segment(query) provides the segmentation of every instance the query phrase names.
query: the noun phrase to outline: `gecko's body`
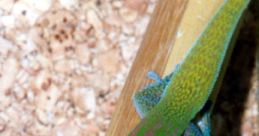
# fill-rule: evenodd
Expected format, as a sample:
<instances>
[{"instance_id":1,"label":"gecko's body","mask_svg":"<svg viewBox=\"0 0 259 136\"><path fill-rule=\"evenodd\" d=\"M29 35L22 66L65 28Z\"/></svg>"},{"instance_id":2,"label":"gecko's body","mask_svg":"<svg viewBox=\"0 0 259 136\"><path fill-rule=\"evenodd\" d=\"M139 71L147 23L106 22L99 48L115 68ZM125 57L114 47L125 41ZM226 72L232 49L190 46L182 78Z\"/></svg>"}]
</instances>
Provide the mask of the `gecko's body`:
<instances>
[{"instance_id":1,"label":"gecko's body","mask_svg":"<svg viewBox=\"0 0 259 136\"><path fill-rule=\"evenodd\" d=\"M156 101L150 106L154 109L144 109L139 104L143 103L150 104L145 102L144 98L137 98L137 94L135 98L135 103L138 111L143 112L142 115L144 117L141 122L133 131L131 135L143 136L147 135L154 136L181 135L187 128L190 122L204 106L219 81L219 77L224 69L223 64L228 60L229 54L231 54L233 46L230 43L231 39L239 21L250 0L226 0L220 9L210 22L205 30L191 49L184 60L170 78L161 82L163 86L156 86L164 89L163 93L158 95L162 95L161 100L156 98L156 94L151 95Z\"/></svg>"}]
</instances>

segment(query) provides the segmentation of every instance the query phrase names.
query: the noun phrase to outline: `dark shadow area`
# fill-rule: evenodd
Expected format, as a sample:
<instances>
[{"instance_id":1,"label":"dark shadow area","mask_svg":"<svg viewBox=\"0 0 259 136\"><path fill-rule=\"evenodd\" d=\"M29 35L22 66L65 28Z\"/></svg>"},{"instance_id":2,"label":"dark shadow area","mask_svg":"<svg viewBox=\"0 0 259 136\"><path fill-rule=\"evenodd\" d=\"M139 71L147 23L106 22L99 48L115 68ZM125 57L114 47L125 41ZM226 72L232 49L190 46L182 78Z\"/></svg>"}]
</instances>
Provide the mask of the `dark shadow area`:
<instances>
[{"instance_id":1,"label":"dark shadow area","mask_svg":"<svg viewBox=\"0 0 259 136\"><path fill-rule=\"evenodd\" d=\"M212 116L212 136L241 136L241 125L247 99L251 86L251 82L255 65L256 41L256 31L254 23L256 19L255 13L258 12L258 9L253 9L259 7L254 7L255 5L253 2L250 7L250 12L249 17L246 17L244 24L243 24L237 39L236 45L233 51L233 53L229 64L219 93L217 99Z\"/></svg>"}]
</instances>

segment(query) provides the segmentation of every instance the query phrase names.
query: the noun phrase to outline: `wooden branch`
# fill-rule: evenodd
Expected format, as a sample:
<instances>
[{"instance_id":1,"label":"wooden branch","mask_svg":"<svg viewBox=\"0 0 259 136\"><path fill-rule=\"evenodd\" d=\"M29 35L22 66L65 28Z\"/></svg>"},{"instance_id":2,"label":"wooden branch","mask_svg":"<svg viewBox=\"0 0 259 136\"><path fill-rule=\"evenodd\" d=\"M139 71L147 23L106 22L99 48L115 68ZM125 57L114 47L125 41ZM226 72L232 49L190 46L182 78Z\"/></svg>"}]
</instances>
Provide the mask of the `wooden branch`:
<instances>
[{"instance_id":1,"label":"wooden branch","mask_svg":"<svg viewBox=\"0 0 259 136\"><path fill-rule=\"evenodd\" d=\"M182 59L186 52L191 46L202 31L206 25L210 17L214 15L216 9L222 4L223 0L215 0L211 1L205 0L160 0L158 2L143 40L124 87L118 102L115 113L113 115L111 124L108 132L108 136L122 136L126 135L136 126L140 119L136 112L132 102L132 97L135 91L138 91L150 82L146 77L147 71L153 70L162 75L170 73L173 69Z\"/></svg>"}]
</instances>

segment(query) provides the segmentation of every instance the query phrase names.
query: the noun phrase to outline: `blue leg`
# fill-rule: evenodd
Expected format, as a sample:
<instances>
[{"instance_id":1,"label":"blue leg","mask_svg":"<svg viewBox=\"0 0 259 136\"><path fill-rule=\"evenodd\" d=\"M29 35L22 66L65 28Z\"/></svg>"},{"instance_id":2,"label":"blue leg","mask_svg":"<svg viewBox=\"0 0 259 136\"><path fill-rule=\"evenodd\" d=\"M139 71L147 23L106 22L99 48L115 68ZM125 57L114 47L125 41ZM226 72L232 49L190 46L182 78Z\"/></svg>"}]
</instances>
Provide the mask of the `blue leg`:
<instances>
[{"instance_id":1,"label":"blue leg","mask_svg":"<svg viewBox=\"0 0 259 136\"><path fill-rule=\"evenodd\" d=\"M196 123L190 123L188 127L185 131L184 136L211 136L211 127L210 116L210 112L206 112Z\"/></svg>"},{"instance_id":2,"label":"blue leg","mask_svg":"<svg viewBox=\"0 0 259 136\"><path fill-rule=\"evenodd\" d=\"M203 135L204 136L210 136L211 134L211 123L210 116L210 112L206 112L208 113L205 113L202 117L198 122L199 123L197 123Z\"/></svg>"},{"instance_id":3,"label":"blue leg","mask_svg":"<svg viewBox=\"0 0 259 136\"><path fill-rule=\"evenodd\" d=\"M143 89L139 91L136 92L133 98L133 102L137 111L141 118L142 118L159 102L166 87L172 75L172 74L169 75L162 79L160 77L156 72L152 71L148 72L148 77L154 80L155 80L155 82L148 85Z\"/></svg>"},{"instance_id":4,"label":"blue leg","mask_svg":"<svg viewBox=\"0 0 259 136\"><path fill-rule=\"evenodd\" d=\"M162 97L162 93L163 94L166 87L170 81L172 76L174 72L173 72L162 79L157 73L153 71L149 71L147 74L147 76L155 81L155 82L148 85L143 89L139 91L136 92L133 98L133 102L136 109L141 118L143 118L146 114L148 112L159 102ZM174 71L177 71L179 67L179 65L177 65Z\"/></svg>"},{"instance_id":5,"label":"blue leg","mask_svg":"<svg viewBox=\"0 0 259 136\"><path fill-rule=\"evenodd\" d=\"M147 113L160 101L162 95L164 90L166 87L168 83L163 79L162 79L154 72L149 72L148 76L152 79L153 79L157 82L152 83L148 85L143 89L139 91L136 92L133 98L133 102L136 109L141 118L143 118L146 114Z\"/></svg>"},{"instance_id":6,"label":"blue leg","mask_svg":"<svg viewBox=\"0 0 259 136\"><path fill-rule=\"evenodd\" d=\"M162 80L161 77L154 71L149 71L147 74L147 76L151 79L152 79L158 83L162 83L163 82L163 78Z\"/></svg>"},{"instance_id":7,"label":"blue leg","mask_svg":"<svg viewBox=\"0 0 259 136\"><path fill-rule=\"evenodd\" d=\"M201 131L195 124L192 123L191 122L186 130L185 129L184 136L203 136L202 132Z\"/></svg>"}]
</instances>

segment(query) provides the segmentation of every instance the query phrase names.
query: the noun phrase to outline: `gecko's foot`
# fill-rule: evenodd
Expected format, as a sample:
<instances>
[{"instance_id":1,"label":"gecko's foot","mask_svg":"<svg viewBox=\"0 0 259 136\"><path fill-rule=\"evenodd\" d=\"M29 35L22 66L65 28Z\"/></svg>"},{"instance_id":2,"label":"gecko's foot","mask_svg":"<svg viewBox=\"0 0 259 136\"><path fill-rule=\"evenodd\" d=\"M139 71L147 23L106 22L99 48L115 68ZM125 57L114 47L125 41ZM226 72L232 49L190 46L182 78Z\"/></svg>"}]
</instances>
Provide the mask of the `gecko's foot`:
<instances>
[{"instance_id":1,"label":"gecko's foot","mask_svg":"<svg viewBox=\"0 0 259 136\"><path fill-rule=\"evenodd\" d=\"M205 113L202 117L200 121L198 122L197 123L197 124L199 127L203 135L204 136L210 136L211 132L211 126L210 113Z\"/></svg>"},{"instance_id":2,"label":"gecko's foot","mask_svg":"<svg viewBox=\"0 0 259 136\"><path fill-rule=\"evenodd\" d=\"M183 136L203 136L202 132L201 131L198 127L199 126L194 125L196 124L190 123L188 127L185 131Z\"/></svg>"},{"instance_id":3,"label":"gecko's foot","mask_svg":"<svg viewBox=\"0 0 259 136\"><path fill-rule=\"evenodd\" d=\"M148 77L154 80L155 80L155 82L148 85L140 91L136 92L133 98L133 102L137 112L140 116L142 118L160 101L162 95L164 90L167 85L167 81L166 83L163 78L162 80L159 75L155 72L153 71L149 71L147 75L148 75Z\"/></svg>"},{"instance_id":4,"label":"gecko's foot","mask_svg":"<svg viewBox=\"0 0 259 136\"><path fill-rule=\"evenodd\" d=\"M154 71L152 71L152 70L147 73L148 78L149 78L157 82L157 83L161 83L164 82L168 83L172 77L174 73L174 72L179 70L180 64L177 64L175 67L174 71L172 72L168 75L163 78L160 77L162 76L160 76Z\"/></svg>"},{"instance_id":5,"label":"gecko's foot","mask_svg":"<svg viewBox=\"0 0 259 136\"><path fill-rule=\"evenodd\" d=\"M157 83L161 83L162 82L162 78L154 71L149 71L147 74L148 77L153 80L157 82Z\"/></svg>"}]
</instances>

